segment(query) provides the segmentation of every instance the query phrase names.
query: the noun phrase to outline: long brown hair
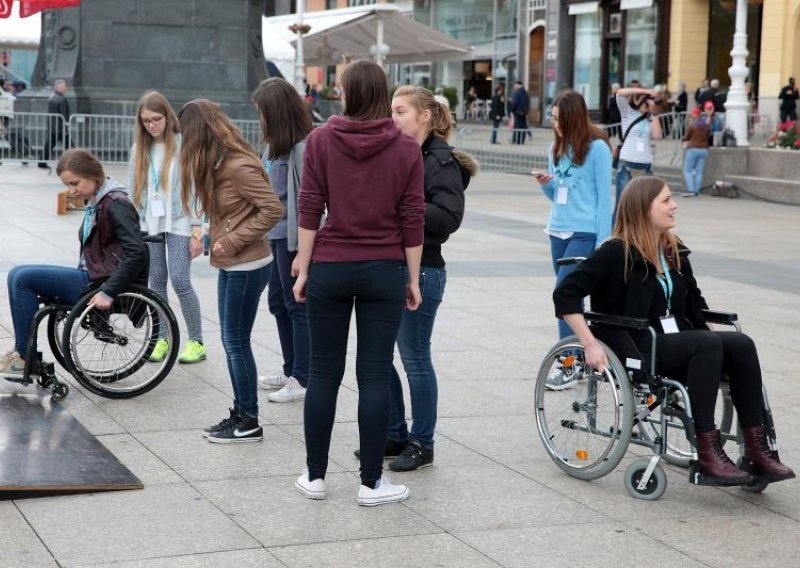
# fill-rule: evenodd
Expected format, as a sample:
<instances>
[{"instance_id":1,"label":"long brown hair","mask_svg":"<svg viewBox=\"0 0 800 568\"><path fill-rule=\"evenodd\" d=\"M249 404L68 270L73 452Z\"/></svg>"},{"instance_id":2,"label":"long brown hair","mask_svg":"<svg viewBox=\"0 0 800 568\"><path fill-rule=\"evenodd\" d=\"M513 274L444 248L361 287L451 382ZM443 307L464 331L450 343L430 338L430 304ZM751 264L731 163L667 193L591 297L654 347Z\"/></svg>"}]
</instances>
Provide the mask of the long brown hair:
<instances>
[{"instance_id":1,"label":"long brown hair","mask_svg":"<svg viewBox=\"0 0 800 568\"><path fill-rule=\"evenodd\" d=\"M670 231L666 231L657 239L654 234L650 216L650 209L653 202L668 184L658 177L642 176L633 179L624 188L617 211L613 237L620 239L624 243L625 257L625 274L626 280L629 270L629 260L632 250L636 250L643 258L657 267L660 266L660 258L661 252L670 257L670 263L675 269L680 269L680 256L678 252L678 238Z\"/></svg>"},{"instance_id":2,"label":"long brown hair","mask_svg":"<svg viewBox=\"0 0 800 568\"><path fill-rule=\"evenodd\" d=\"M266 179L266 174L256 153L244 138L239 130L217 104L207 99L195 99L185 104L179 114L182 139L180 162L183 207L188 210L192 184L194 182L196 196L203 211L212 218L216 218L216 203L214 197L214 170L221 160L234 153L245 157L258 167Z\"/></svg>"},{"instance_id":3,"label":"long brown hair","mask_svg":"<svg viewBox=\"0 0 800 568\"><path fill-rule=\"evenodd\" d=\"M562 156L567 156L569 150L573 154L569 157L573 164L582 165L588 153L591 142L598 138L609 144L608 137L604 131L592 123L584 98L579 92L568 90L560 93L553 102L553 107L559 108L558 122L563 138L554 130L555 142L553 149L553 159L556 164Z\"/></svg>"},{"instance_id":4,"label":"long brown hair","mask_svg":"<svg viewBox=\"0 0 800 568\"><path fill-rule=\"evenodd\" d=\"M262 142L269 145L269 160L289 154L293 146L305 138L312 129L311 117L305 104L294 87L283 78L270 78L260 83L253 94L252 99L258 110L260 123L262 131Z\"/></svg>"},{"instance_id":5,"label":"long brown hair","mask_svg":"<svg viewBox=\"0 0 800 568\"><path fill-rule=\"evenodd\" d=\"M137 105L135 127L135 136L134 187L128 189L132 190L133 203L139 208L142 203L142 194L145 187L150 164L151 153L154 140L142 123L141 112L146 109L164 116L166 121L164 133L164 160L161 167L160 178L163 190L168 193L170 186L169 173L176 148L176 136L179 131L178 119L166 98L160 93L156 91L148 91L142 96Z\"/></svg>"},{"instance_id":6,"label":"long brown hair","mask_svg":"<svg viewBox=\"0 0 800 568\"><path fill-rule=\"evenodd\" d=\"M97 183L98 188L102 186L106 180L106 176L101 162L92 154L88 151L82 148L75 148L65 151L57 163L56 170L57 175L60 176L64 171L69 171L79 177L91 180Z\"/></svg>"},{"instance_id":7,"label":"long brown hair","mask_svg":"<svg viewBox=\"0 0 800 568\"><path fill-rule=\"evenodd\" d=\"M367 60L358 60L347 65L341 74L339 82L342 88L344 103L343 115L355 121L363 121L391 117L391 106L389 94L387 76L383 69L374 62Z\"/></svg>"},{"instance_id":8,"label":"long brown hair","mask_svg":"<svg viewBox=\"0 0 800 568\"><path fill-rule=\"evenodd\" d=\"M421 114L426 110L430 111L431 115L429 134L431 132L436 136L445 140L449 138L453 125L451 114L434 96L429 90L419 86L401 86L394 91L394 98L403 96L408 98L412 106Z\"/></svg>"}]
</instances>

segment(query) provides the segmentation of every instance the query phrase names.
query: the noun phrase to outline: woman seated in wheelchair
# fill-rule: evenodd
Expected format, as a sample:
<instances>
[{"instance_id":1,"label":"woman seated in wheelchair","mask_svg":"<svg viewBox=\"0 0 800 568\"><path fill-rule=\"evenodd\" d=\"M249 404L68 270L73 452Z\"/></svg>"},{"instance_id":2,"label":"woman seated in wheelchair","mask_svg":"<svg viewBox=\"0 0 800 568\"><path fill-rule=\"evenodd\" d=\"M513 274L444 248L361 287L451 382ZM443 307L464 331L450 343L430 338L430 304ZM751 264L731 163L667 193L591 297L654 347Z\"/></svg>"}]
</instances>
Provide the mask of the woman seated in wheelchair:
<instances>
[{"instance_id":1,"label":"woman seated in wheelchair","mask_svg":"<svg viewBox=\"0 0 800 568\"><path fill-rule=\"evenodd\" d=\"M90 301L90 305L100 309L110 309L115 296L134 283L147 286L148 251L139 230L138 214L128 198L124 187L104 173L102 163L84 149L70 149L64 153L57 165L56 172L71 194L86 199L85 215L79 231L80 255L78 268L50 265L22 265L14 267L8 274L8 292L15 337L15 348L0 359L0 376L12 379L23 379L31 325L41 300L53 301L72 306L90 288L97 287L97 291Z\"/></svg>"},{"instance_id":2,"label":"woman seated in wheelchair","mask_svg":"<svg viewBox=\"0 0 800 568\"><path fill-rule=\"evenodd\" d=\"M780 462L769 446L763 418L762 376L755 345L749 337L737 331L711 331L701 311L708 307L697 285L688 256L690 252L672 232L677 206L665 181L654 177L639 177L629 183L622 195L612 237L560 283L554 293L556 314L567 322L583 346L586 366L602 371L609 365L606 353L589 328L583 315L582 299L591 295L592 311L647 320L656 331L656 371L663 376L684 381L688 388L695 425L699 471L713 482L724 485L736 485L746 482L752 473L772 482L794 477L793 471ZM719 431L714 424L715 403L723 370L728 371L732 401L737 411L744 439L745 457L752 465L752 472L739 469L723 450Z\"/></svg>"}]
</instances>

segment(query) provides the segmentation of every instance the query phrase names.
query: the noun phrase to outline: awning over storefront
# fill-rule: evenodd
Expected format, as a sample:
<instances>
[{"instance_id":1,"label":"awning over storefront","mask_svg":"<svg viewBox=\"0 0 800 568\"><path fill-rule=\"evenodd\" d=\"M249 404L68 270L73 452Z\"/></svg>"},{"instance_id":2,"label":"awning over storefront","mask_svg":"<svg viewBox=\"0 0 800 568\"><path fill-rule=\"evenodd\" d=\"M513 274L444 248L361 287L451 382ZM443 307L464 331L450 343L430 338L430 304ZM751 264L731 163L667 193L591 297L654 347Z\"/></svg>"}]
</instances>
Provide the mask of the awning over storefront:
<instances>
[{"instance_id":1,"label":"awning over storefront","mask_svg":"<svg viewBox=\"0 0 800 568\"><path fill-rule=\"evenodd\" d=\"M599 1L590 1L588 2L578 2L569 4L568 11L568 15L577 15L584 14L593 13L597 11L599 7Z\"/></svg>"},{"instance_id":2,"label":"awning over storefront","mask_svg":"<svg viewBox=\"0 0 800 568\"><path fill-rule=\"evenodd\" d=\"M399 63L440 60L461 60L470 58L471 48L447 35L416 21L402 12L398 6L391 4L384 4L367 7L337 9L305 13L302 22L310 26L310 30L303 38L304 61L306 65L319 65L332 64L344 58L369 58L374 56L378 35L379 21L383 22L383 43L389 48L383 59L388 63ZM279 37L295 46L297 37L287 28L297 21L297 15L291 15L264 18L263 33L265 53L269 58L269 44Z\"/></svg>"},{"instance_id":3,"label":"awning over storefront","mask_svg":"<svg viewBox=\"0 0 800 568\"><path fill-rule=\"evenodd\" d=\"M628 10L633 9L648 8L653 5L653 0L621 0L620 7L621 10Z\"/></svg>"}]
</instances>

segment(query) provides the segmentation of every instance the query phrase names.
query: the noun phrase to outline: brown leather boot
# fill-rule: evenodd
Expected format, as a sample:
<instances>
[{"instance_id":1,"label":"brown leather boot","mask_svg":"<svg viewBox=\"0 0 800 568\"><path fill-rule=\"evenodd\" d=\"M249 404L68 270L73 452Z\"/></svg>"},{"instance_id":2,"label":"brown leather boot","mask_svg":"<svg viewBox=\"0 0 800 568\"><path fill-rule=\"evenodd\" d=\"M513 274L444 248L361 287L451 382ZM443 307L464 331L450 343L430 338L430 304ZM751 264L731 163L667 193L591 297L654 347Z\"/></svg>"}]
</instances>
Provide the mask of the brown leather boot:
<instances>
[{"instance_id":1,"label":"brown leather boot","mask_svg":"<svg viewBox=\"0 0 800 568\"><path fill-rule=\"evenodd\" d=\"M721 485L738 485L743 484L750 480L751 474L736 467L722 448L719 430L714 429L697 434L698 465L700 472Z\"/></svg>"},{"instance_id":2,"label":"brown leather boot","mask_svg":"<svg viewBox=\"0 0 800 568\"><path fill-rule=\"evenodd\" d=\"M775 482L796 477L793 470L781 463L777 456L777 452L772 451L767 440L767 431L764 425L741 429L744 438L745 452L744 457L752 463L751 474L761 477L770 482Z\"/></svg>"}]
</instances>

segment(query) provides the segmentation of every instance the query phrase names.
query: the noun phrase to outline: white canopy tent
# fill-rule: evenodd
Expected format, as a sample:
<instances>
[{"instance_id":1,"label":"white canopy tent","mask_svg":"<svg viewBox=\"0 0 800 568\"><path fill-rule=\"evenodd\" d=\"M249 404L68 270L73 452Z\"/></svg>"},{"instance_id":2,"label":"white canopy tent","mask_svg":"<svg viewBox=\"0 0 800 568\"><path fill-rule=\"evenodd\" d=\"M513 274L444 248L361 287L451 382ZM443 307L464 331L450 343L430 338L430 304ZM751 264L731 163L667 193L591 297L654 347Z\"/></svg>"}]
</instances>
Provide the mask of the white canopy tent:
<instances>
[{"instance_id":1,"label":"white canopy tent","mask_svg":"<svg viewBox=\"0 0 800 568\"><path fill-rule=\"evenodd\" d=\"M21 46L34 47L39 45L41 32L41 12L26 18L20 18L19 13L19 2L13 2L11 16L8 18L0 18L0 45L17 45Z\"/></svg>"},{"instance_id":2,"label":"white canopy tent","mask_svg":"<svg viewBox=\"0 0 800 568\"><path fill-rule=\"evenodd\" d=\"M470 47L436 30L418 22L402 12L399 6L392 4L379 4L366 7L347 8L304 13L302 22L310 26L310 31L303 36L304 64L309 65L328 65L352 58L369 58L374 56L378 45L382 43L389 49L381 54L387 63L401 63L440 60L462 60L468 58L471 51ZM270 59L270 52L280 44L296 45L297 37L287 28L297 21L297 15L291 15L264 18L262 32L266 57Z\"/></svg>"}]
</instances>

